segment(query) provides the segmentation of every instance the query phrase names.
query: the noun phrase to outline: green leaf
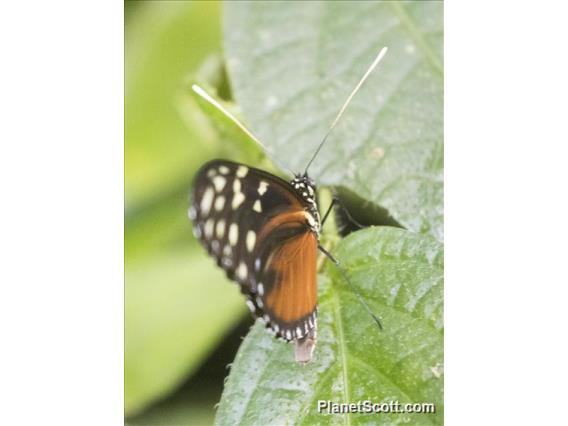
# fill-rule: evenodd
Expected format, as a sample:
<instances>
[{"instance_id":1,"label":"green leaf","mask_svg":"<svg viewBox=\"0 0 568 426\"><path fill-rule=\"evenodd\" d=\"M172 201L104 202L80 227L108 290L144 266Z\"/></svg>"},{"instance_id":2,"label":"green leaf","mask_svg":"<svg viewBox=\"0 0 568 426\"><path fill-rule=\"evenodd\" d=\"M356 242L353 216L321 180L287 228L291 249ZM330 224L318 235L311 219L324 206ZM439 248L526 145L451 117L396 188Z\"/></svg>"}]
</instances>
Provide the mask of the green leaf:
<instances>
[{"instance_id":1,"label":"green leaf","mask_svg":"<svg viewBox=\"0 0 568 426\"><path fill-rule=\"evenodd\" d=\"M219 5L211 2L145 2L138 5L128 14L125 30L125 256L125 412L130 417L158 399L166 396L194 372L244 313L245 308L237 287L229 282L193 238L187 212L191 179L198 167L217 154L216 135L196 119L201 115L195 103L184 103L180 112L180 100L183 96L186 77L195 73L202 60L220 49L218 14Z\"/></svg>"},{"instance_id":2,"label":"green leaf","mask_svg":"<svg viewBox=\"0 0 568 426\"><path fill-rule=\"evenodd\" d=\"M127 212L125 216L125 260L127 264L133 261L137 261L141 258L146 257L162 256L173 248L179 249L193 242L196 248L197 244L192 234L191 225L187 217L189 185L189 181L180 183L180 187L165 194L161 197L150 201L144 205L139 204L136 210Z\"/></svg>"},{"instance_id":3,"label":"green leaf","mask_svg":"<svg viewBox=\"0 0 568 426\"><path fill-rule=\"evenodd\" d=\"M283 159L291 170L302 172L344 101L382 47L390 48L382 62L357 94L310 170L320 185L343 185L363 198L387 209L394 219L407 229L432 235L441 240L443 233L443 71L442 59L443 33L443 6L441 2L227 2L225 8L224 39L228 68L234 95L254 133L275 152L272 158Z\"/></svg>"},{"instance_id":4,"label":"green leaf","mask_svg":"<svg viewBox=\"0 0 568 426\"><path fill-rule=\"evenodd\" d=\"M226 330L231 327L246 310L237 286L228 284L223 272L213 266L213 261L202 252L196 253L179 250L128 263L125 272L125 412L130 416L145 407L147 403L163 396L190 374L209 353L223 336Z\"/></svg>"},{"instance_id":5,"label":"green leaf","mask_svg":"<svg viewBox=\"0 0 568 426\"><path fill-rule=\"evenodd\" d=\"M220 140L220 147L223 151L224 155L230 157L233 161L256 162L260 163L265 156L261 148L233 122L214 106L192 91L191 95L215 130ZM237 106L233 103L222 99L216 95L214 88L207 83L197 80L201 87L213 98L234 116L239 117L240 112ZM187 92L191 91L188 87Z\"/></svg>"},{"instance_id":6,"label":"green leaf","mask_svg":"<svg viewBox=\"0 0 568 426\"><path fill-rule=\"evenodd\" d=\"M185 76L196 69L205 57L220 49L218 14L219 5L214 2L144 2L137 7L128 18L125 30L125 194L128 207L135 208L149 198L159 197L164 191L168 192L172 185L176 186L183 179L187 179L189 170L195 170L201 164L203 156L210 154L211 149L203 141L207 136L195 123L182 121L176 99L181 93Z\"/></svg>"},{"instance_id":7,"label":"green leaf","mask_svg":"<svg viewBox=\"0 0 568 426\"><path fill-rule=\"evenodd\" d=\"M320 424L443 424L443 247L431 237L389 227L373 227L351 234L336 247L336 255L342 262L354 285L359 288L372 309L381 317L384 329L380 331L333 266L329 277L320 274L318 336L313 362L303 366L294 362L293 347L272 337L258 321L241 346L234 362L216 417L217 425ZM326 415L317 413L317 400L329 400L339 403L369 400L375 403L398 401L402 403L435 403L436 414L346 414Z\"/></svg>"}]
</instances>

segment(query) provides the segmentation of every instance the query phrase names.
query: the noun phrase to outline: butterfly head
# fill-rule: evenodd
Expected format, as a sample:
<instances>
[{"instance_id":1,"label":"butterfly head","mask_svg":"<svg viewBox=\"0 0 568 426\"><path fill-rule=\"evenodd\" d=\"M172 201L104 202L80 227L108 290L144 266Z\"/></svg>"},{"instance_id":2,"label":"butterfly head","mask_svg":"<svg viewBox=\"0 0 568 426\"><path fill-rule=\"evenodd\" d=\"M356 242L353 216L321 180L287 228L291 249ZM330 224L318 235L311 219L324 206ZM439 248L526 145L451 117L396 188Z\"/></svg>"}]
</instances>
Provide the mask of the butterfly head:
<instances>
[{"instance_id":1,"label":"butterfly head","mask_svg":"<svg viewBox=\"0 0 568 426\"><path fill-rule=\"evenodd\" d=\"M289 183L296 192L307 204L306 211L306 217L307 223L311 230L318 235L320 231L320 218L317 206L316 197L316 185L314 180L309 177L306 173L297 175Z\"/></svg>"},{"instance_id":2,"label":"butterfly head","mask_svg":"<svg viewBox=\"0 0 568 426\"><path fill-rule=\"evenodd\" d=\"M308 203L315 205L316 203L316 186L315 181L305 174L297 174L294 178L290 183L298 195Z\"/></svg>"}]
</instances>

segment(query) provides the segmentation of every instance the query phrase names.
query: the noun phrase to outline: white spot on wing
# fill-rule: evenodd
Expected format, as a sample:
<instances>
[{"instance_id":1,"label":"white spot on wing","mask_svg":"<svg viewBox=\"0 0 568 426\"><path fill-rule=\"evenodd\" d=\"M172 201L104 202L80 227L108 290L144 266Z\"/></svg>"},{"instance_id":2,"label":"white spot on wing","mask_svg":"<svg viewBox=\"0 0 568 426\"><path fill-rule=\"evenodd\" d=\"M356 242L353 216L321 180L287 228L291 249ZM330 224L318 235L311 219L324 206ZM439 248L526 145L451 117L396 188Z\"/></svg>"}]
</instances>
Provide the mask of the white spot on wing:
<instances>
[{"instance_id":1,"label":"white spot on wing","mask_svg":"<svg viewBox=\"0 0 568 426\"><path fill-rule=\"evenodd\" d=\"M229 236L228 234L229 243L232 247L236 246L238 239L238 227L236 223L232 223L229 227Z\"/></svg>"},{"instance_id":2,"label":"white spot on wing","mask_svg":"<svg viewBox=\"0 0 568 426\"><path fill-rule=\"evenodd\" d=\"M264 181L260 181L259 187L258 190L259 195L262 195L266 192L268 187L268 183Z\"/></svg>"},{"instance_id":3,"label":"white spot on wing","mask_svg":"<svg viewBox=\"0 0 568 426\"><path fill-rule=\"evenodd\" d=\"M207 173L207 176L210 178L214 177L217 173L215 169L209 169Z\"/></svg>"},{"instance_id":4,"label":"white spot on wing","mask_svg":"<svg viewBox=\"0 0 568 426\"><path fill-rule=\"evenodd\" d=\"M241 192L241 181L239 179L235 179L233 183L233 190L236 194L237 193Z\"/></svg>"},{"instance_id":5,"label":"white spot on wing","mask_svg":"<svg viewBox=\"0 0 568 426\"><path fill-rule=\"evenodd\" d=\"M212 187L208 187L205 191L201 200L200 207L202 215L207 215L210 211L213 200L214 195L214 191Z\"/></svg>"},{"instance_id":6,"label":"white spot on wing","mask_svg":"<svg viewBox=\"0 0 568 426\"><path fill-rule=\"evenodd\" d=\"M256 239L256 235L254 231L250 230L247 232L246 241L246 246L248 251L251 252L252 252L255 245Z\"/></svg>"},{"instance_id":7,"label":"white spot on wing","mask_svg":"<svg viewBox=\"0 0 568 426\"><path fill-rule=\"evenodd\" d=\"M206 238L210 239L213 233L214 224L214 220L211 218L207 220L207 221L204 228L204 231Z\"/></svg>"},{"instance_id":8,"label":"white spot on wing","mask_svg":"<svg viewBox=\"0 0 568 426\"><path fill-rule=\"evenodd\" d=\"M258 307L262 309L264 305L263 304L261 297L258 297L257 295L256 302L258 306Z\"/></svg>"},{"instance_id":9,"label":"white spot on wing","mask_svg":"<svg viewBox=\"0 0 568 426\"><path fill-rule=\"evenodd\" d=\"M224 235L225 231L225 221L222 219L218 221L216 227L216 232L217 238L222 239Z\"/></svg>"},{"instance_id":10,"label":"white spot on wing","mask_svg":"<svg viewBox=\"0 0 568 426\"><path fill-rule=\"evenodd\" d=\"M254 304L251 300L247 300L246 303L250 310L250 311L254 313L256 309L255 310L255 306Z\"/></svg>"},{"instance_id":11,"label":"white spot on wing","mask_svg":"<svg viewBox=\"0 0 568 426\"><path fill-rule=\"evenodd\" d=\"M220 166L219 168L219 172L224 175L228 174L229 172L229 168L225 166Z\"/></svg>"},{"instance_id":12,"label":"white spot on wing","mask_svg":"<svg viewBox=\"0 0 568 426\"><path fill-rule=\"evenodd\" d=\"M236 271L236 276L242 280L245 280L247 276L247 268L245 263L243 262L241 262L238 267Z\"/></svg>"},{"instance_id":13,"label":"white spot on wing","mask_svg":"<svg viewBox=\"0 0 568 426\"><path fill-rule=\"evenodd\" d=\"M231 206L233 210L238 208L242 203L245 199L245 197L243 193L241 192L236 192L233 197Z\"/></svg>"},{"instance_id":14,"label":"white spot on wing","mask_svg":"<svg viewBox=\"0 0 568 426\"><path fill-rule=\"evenodd\" d=\"M261 203L260 200L256 200L253 206L253 210L259 213L263 212L262 211Z\"/></svg>"},{"instance_id":15,"label":"white spot on wing","mask_svg":"<svg viewBox=\"0 0 568 426\"><path fill-rule=\"evenodd\" d=\"M240 178L244 178L248 172L249 169L246 166L242 166L242 165L238 167L236 174L236 176Z\"/></svg>"},{"instance_id":16,"label":"white spot on wing","mask_svg":"<svg viewBox=\"0 0 568 426\"><path fill-rule=\"evenodd\" d=\"M255 261L255 268L258 272L260 269L261 263L261 259L259 258L258 257ZM260 285L262 285L261 283Z\"/></svg>"},{"instance_id":17,"label":"white spot on wing","mask_svg":"<svg viewBox=\"0 0 568 426\"><path fill-rule=\"evenodd\" d=\"M257 289L258 294L261 296L263 296L264 292L264 288L262 283L259 283Z\"/></svg>"},{"instance_id":18,"label":"white spot on wing","mask_svg":"<svg viewBox=\"0 0 568 426\"><path fill-rule=\"evenodd\" d=\"M216 211L220 211L223 209L225 202L225 197L221 195L216 198L214 206Z\"/></svg>"},{"instance_id":19,"label":"white spot on wing","mask_svg":"<svg viewBox=\"0 0 568 426\"><path fill-rule=\"evenodd\" d=\"M215 176L212 180L214 185L217 192L221 192L224 187L226 183L226 178L225 178L221 176Z\"/></svg>"}]
</instances>

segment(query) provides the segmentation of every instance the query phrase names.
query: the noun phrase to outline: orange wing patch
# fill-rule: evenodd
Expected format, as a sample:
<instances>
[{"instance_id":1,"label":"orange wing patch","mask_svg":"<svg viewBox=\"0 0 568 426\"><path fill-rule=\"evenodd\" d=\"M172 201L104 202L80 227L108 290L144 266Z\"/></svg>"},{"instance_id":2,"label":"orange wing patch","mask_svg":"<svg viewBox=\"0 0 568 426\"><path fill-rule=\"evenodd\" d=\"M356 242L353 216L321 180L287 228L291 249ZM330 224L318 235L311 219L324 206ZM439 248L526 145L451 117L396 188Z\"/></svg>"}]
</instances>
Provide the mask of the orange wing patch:
<instances>
[{"instance_id":1,"label":"orange wing patch","mask_svg":"<svg viewBox=\"0 0 568 426\"><path fill-rule=\"evenodd\" d=\"M316 272L317 248L317 237L311 232L306 232L296 237L291 239L282 244L269 259L269 267L275 274L274 282L265 298L264 304L270 317L280 325L279 334L288 340L302 338L315 327L315 312L317 305L317 276Z\"/></svg>"}]
</instances>

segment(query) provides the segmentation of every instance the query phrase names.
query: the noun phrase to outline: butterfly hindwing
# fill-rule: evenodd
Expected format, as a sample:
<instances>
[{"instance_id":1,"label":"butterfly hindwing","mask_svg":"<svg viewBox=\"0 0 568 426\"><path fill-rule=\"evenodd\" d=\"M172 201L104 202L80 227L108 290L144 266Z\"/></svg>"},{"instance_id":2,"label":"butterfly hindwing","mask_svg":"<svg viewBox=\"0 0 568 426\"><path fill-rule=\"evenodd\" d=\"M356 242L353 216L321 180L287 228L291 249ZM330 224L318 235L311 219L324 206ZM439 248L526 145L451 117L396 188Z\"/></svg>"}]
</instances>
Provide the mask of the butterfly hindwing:
<instances>
[{"instance_id":1,"label":"butterfly hindwing","mask_svg":"<svg viewBox=\"0 0 568 426\"><path fill-rule=\"evenodd\" d=\"M291 188L289 183L264 171L229 161L215 160L204 165L198 172L195 179L189 215L194 224L194 233L220 267L226 271L228 277L238 282L250 308L256 316L262 316L277 334L288 340L299 338L314 327L316 303L315 260L317 249L317 239L306 224L305 203Z\"/></svg>"},{"instance_id":2,"label":"butterfly hindwing","mask_svg":"<svg viewBox=\"0 0 568 426\"><path fill-rule=\"evenodd\" d=\"M268 256L264 269L260 275L259 294L265 313L273 324L273 328L286 340L290 340L303 338L316 326L317 292L316 270L317 252L317 238L312 232L304 232L300 234L282 241ZM260 285L266 283L265 287Z\"/></svg>"}]
</instances>

